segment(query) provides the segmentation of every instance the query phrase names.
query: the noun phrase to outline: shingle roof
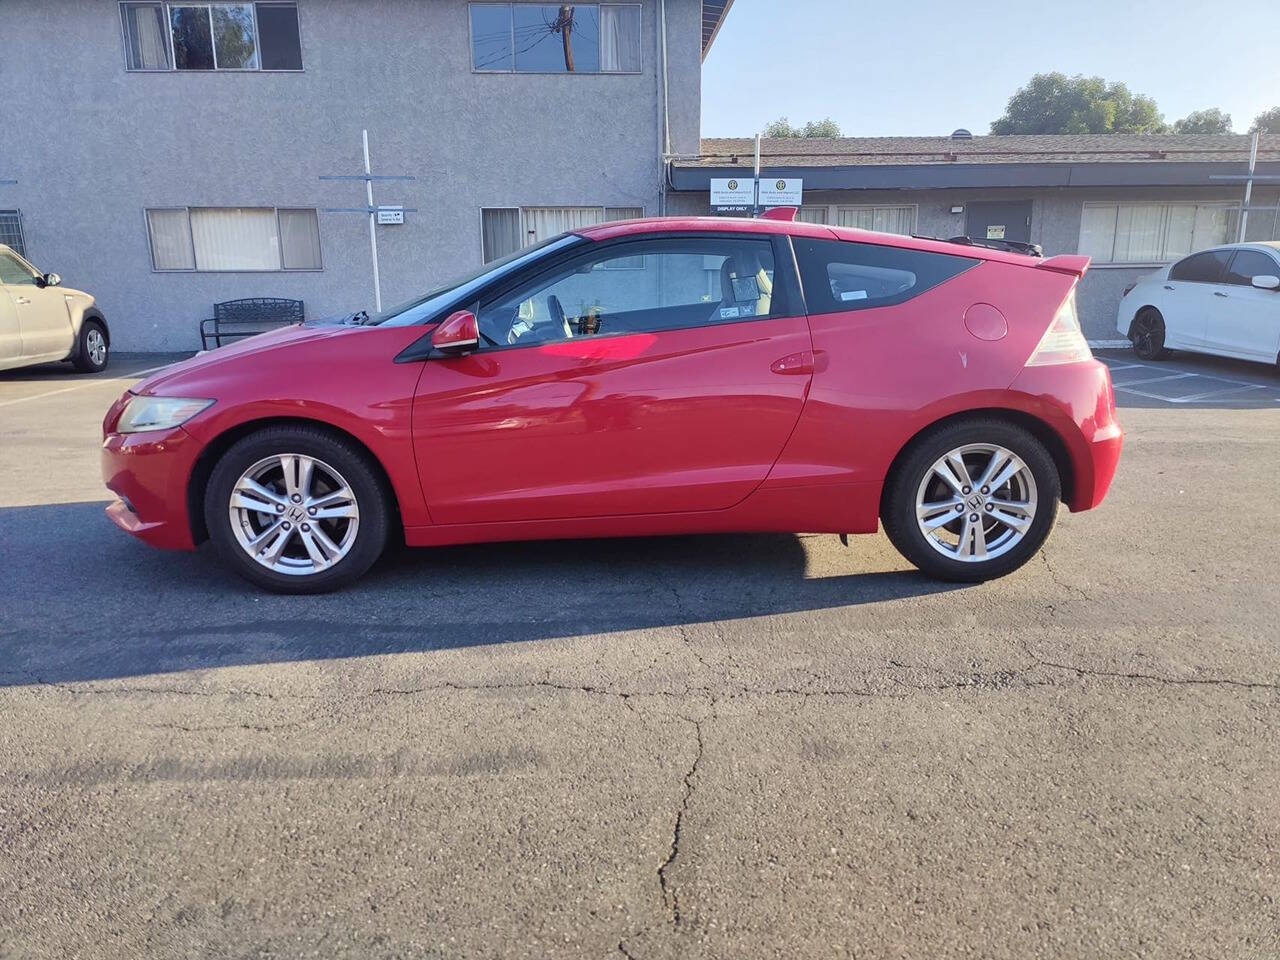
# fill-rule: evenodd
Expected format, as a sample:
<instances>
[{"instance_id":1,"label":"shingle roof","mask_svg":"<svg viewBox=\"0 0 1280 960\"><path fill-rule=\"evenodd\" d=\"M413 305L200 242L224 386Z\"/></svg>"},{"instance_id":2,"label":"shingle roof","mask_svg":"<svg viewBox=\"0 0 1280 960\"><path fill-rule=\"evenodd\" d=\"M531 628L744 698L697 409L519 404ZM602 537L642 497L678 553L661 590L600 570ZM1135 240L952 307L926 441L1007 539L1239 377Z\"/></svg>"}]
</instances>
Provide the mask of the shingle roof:
<instances>
[{"instance_id":1,"label":"shingle roof","mask_svg":"<svg viewBox=\"0 0 1280 960\"><path fill-rule=\"evenodd\" d=\"M806 167L861 165L896 165L1014 163L1232 162L1248 160L1251 136L1231 134L1190 134L1144 135L1113 134L1109 135L1038 135L976 136L966 140L944 137L791 138L762 140L761 155L771 166ZM675 161L681 167L750 165L754 155L754 138L711 138L702 140L700 157ZM1280 161L1280 134L1264 134L1260 141L1259 161Z\"/></svg>"}]
</instances>

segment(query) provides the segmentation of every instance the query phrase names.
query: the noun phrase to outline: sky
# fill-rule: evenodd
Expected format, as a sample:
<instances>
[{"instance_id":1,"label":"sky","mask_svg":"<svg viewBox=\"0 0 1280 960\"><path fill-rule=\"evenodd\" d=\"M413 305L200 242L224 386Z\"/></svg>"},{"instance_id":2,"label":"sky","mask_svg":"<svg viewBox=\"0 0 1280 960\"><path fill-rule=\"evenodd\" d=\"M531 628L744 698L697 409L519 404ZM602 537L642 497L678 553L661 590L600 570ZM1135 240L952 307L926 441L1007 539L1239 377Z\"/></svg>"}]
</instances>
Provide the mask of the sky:
<instances>
[{"instance_id":1,"label":"sky","mask_svg":"<svg viewBox=\"0 0 1280 960\"><path fill-rule=\"evenodd\" d=\"M1244 133L1258 113L1280 103L1280 5L1274 0L1234 0L1230 3L1186 0L1077 0L1056 3L1015 0L735 0L703 68L702 135L708 137L751 136L780 115L797 125L830 116L847 136L947 135L960 126L982 135L1002 112L1010 96L1036 72L1096 75L1126 83L1132 91L1153 97L1169 123L1195 110L1217 106L1232 115L1234 130Z\"/></svg>"}]
</instances>

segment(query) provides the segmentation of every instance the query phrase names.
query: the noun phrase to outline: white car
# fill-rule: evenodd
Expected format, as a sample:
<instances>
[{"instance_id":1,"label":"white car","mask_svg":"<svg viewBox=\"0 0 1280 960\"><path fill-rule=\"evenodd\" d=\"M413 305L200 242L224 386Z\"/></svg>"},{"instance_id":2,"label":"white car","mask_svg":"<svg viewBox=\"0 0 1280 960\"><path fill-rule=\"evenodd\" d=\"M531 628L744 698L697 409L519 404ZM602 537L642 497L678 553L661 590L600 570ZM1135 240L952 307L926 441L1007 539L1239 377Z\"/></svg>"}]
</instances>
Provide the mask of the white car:
<instances>
[{"instance_id":1,"label":"white car","mask_svg":"<svg viewBox=\"0 0 1280 960\"><path fill-rule=\"evenodd\" d=\"M1118 309L1117 328L1130 341L1139 359L1160 360L1168 348L1280 364L1280 242L1234 244L1197 252L1141 280L1126 290Z\"/></svg>"},{"instance_id":2,"label":"white car","mask_svg":"<svg viewBox=\"0 0 1280 960\"><path fill-rule=\"evenodd\" d=\"M107 366L109 351L109 332L105 319L90 294L61 286L58 274L42 273L8 246L0 245L0 370L40 363L68 360L81 372L99 372Z\"/></svg>"}]
</instances>

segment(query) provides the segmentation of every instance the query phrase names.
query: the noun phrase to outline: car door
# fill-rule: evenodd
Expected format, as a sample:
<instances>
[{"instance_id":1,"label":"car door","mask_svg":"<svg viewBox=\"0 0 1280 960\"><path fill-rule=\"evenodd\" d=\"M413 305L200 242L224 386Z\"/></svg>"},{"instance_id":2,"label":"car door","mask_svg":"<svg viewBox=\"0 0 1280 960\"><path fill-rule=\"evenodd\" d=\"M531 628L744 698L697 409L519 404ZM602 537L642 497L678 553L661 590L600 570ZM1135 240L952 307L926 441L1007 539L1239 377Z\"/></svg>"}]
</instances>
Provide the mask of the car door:
<instances>
[{"instance_id":1,"label":"car door","mask_svg":"<svg viewBox=\"0 0 1280 960\"><path fill-rule=\"evenodd\" d=\"M1165 282L1161 284L1163 296L1159 304L1166 330L1165 345L1176 348L1205 349L1205 332L1209 317L1219 311L1226 293L1222 278L1233 251L1229 248L1196 253L1173 265Z\"/></svg>"},{"instance_id":2,"label":"car door","mask_svg":"<svg viewBox=\"0 0 1280 960\"><path fill-rule=\"evenodd\" d=\"M21 356L21 338L18 323L17 311L4 286L0 286L0 366L6 365L10 362L18 360Z\"/></svg>"},{"instance_id":3,"label":"car door","mask_svg":"<svg viewBox=\"0 0 1280 960\"><path fill-rule=\"evenodd\" d=\"M63 293L57 287L45 286L43 276L24 260L9 250L0 249L0 280L16 309L22 345L21 353L24 358L64 357L72 351L73 339L70 316Z\"/></svg>"},{"instance_id":4,"label":"car door","mask_svg":"<svg viewBox=\"0 0 1280 960\"><path fill-rule=\"evenodd\" d=\"M483 343L471 356L427 360L412 411L415 455L434 523L517 521L714 510L736 505L763 481L796 424L812 371L809 332L794 281L784 279L786 238L722 234L698 236L660 236L590 246L511 283L481 300L477 313Z\"/></svg>"},{"instance_id":5,"label":"car door","mask_svg":"<svg viewBox=\"0 0 1280 960\"><path fill-rule=\"evenodd\" d=\"M1255 288L1253 284L1253 276L1280 276L1280 264L1269 253L1254 249L1237 249L1225 272L1223 286L1213 294L1218 303L1207 319L1205 338L1206 348L1246 359L1275 362L1280 348L1280 293L1274 290Z\"/></svg>"}]
</instances>

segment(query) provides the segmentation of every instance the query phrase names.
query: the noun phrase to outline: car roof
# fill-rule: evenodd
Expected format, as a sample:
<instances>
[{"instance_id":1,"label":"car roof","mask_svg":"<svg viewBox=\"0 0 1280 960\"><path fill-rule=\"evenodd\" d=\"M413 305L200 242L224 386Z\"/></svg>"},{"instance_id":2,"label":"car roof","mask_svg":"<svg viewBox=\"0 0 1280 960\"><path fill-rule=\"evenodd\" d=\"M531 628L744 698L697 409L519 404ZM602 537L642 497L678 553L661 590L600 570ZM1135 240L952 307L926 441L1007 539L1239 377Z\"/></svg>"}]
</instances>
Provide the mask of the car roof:
<instances>
[{"instance_id":1,"label":"car roof","mask_svg":"<svg viewBox=\"0 0 1280 960\"><path fill-rule=\"evenodd\" d=\"M1033 256L988 248L951 243L941 239L917 237L796 221L727 217L688 216L684 217L660 217L608 222L578 230L578 234L592 241L600 241L624 237L684 232L743 233L770 235L779 234L807 238L869 243L886 246L1030 266L1045 262Z\"/></svg>"}]
</instances>

